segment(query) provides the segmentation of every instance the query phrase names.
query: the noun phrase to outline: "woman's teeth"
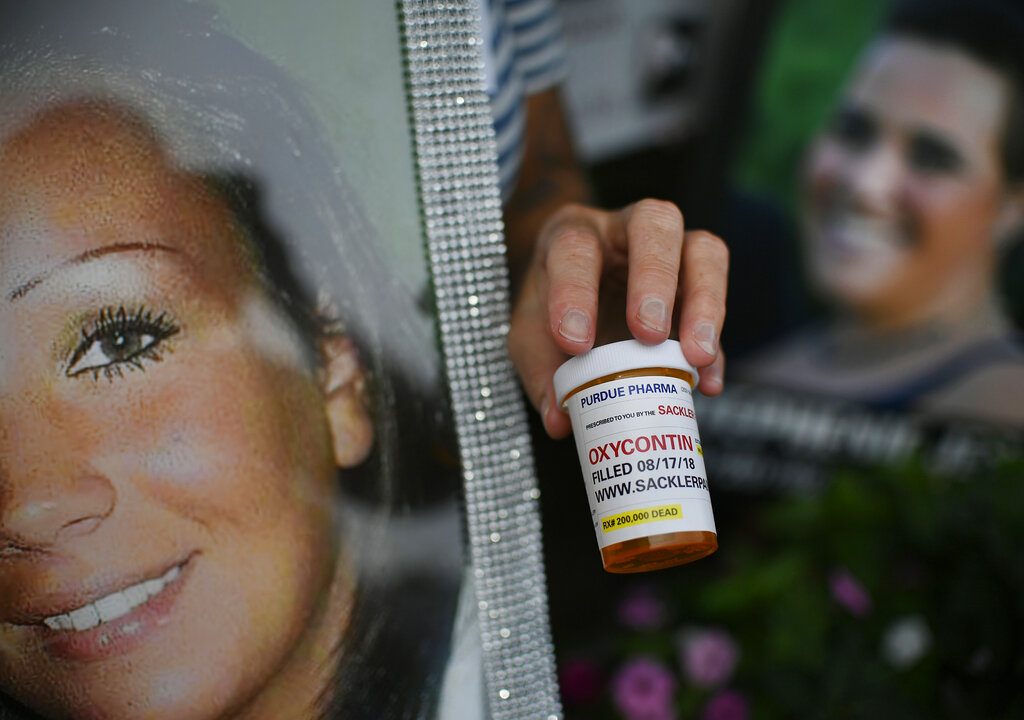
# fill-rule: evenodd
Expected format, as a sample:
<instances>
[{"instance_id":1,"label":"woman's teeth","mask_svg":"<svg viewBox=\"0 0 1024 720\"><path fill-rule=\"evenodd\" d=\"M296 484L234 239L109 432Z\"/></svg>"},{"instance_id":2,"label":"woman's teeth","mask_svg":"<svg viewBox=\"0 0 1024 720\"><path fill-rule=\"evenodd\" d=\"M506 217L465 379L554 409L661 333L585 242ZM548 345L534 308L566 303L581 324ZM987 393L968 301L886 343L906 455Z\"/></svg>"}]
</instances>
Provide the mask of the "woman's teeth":
<instances>
[{"instance_id":1,"label":"woman's teeth","mask_svg":"<svg viewBox=\"0 0 1024 720\"><path fill-rule=\"evenodd\" d=\"M103 623L117 619L159 593L179 576L181 567L176 565L159 578L144 581L113 593L67 613L44 618L43 622L49 629L84 631Z\"/></svg>"},{"instance_id":2,"label":"woman's teeth","mask_svg":"<svg viewBox=\"0 0 1024 720\"><path fill-rule=\"evenodd\" d=\"M830 219L829 228L840 241L843 248L850 250L869 250L877 248L900 247L906 245L905 239L889 220L871 218L855 215L843 215Z\"/></svg>"}]
</instances>

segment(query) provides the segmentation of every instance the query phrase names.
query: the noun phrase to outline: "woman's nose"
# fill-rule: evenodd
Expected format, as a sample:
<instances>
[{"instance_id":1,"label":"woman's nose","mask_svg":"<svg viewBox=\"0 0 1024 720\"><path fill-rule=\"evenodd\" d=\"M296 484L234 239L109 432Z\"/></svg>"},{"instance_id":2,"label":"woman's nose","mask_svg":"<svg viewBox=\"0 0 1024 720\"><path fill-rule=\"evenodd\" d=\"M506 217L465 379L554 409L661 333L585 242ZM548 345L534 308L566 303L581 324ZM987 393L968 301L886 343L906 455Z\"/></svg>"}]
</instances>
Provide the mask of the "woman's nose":
<instances>
[{"instance_id":1,"label":"woman's nose","mask_svg":"<svg viewBox=\"0 0 1024 720\"><path fill-rule=\"evenodd\" d=\"M902 167L900 157L897 149L885 143L879 143L861 155L851 165L847 173L847 186L853 206L861 212L872 215L884 215L892 213L898 208L899 201Z\"/></svg>"},{"instance_id":2,"label":"woman's nose","mask_svg":"<svg viewBox=\"0 0 1024 720\"><path fill-rule=\"evenodd\" d=\"M96 530L113 511L116 504L116 491L109 479L101 474L89 471L59 477L44 477L41 472L22 472L20 478L10 477L0 478L0 544L31 550L48 550ZM18 469L12 469L11 475L18 473Z\"/></svg>"},{"instance_id":3,"label":"woman's nose","mask_svg":"<svg viewBox=\"0 0 1024 720\"><path fill-rule=\"evenodd\" d=\"M0 394L0 550L10 546L27 551L58 549L61 544L95 531L117 506L117 491L110 478L96 463L96 449L99 438L95 424L89 422L89 415L61 398L44 384L30 382L31 378L18 377L21 393L8 395Z\"/></svg>"}]
</instances>

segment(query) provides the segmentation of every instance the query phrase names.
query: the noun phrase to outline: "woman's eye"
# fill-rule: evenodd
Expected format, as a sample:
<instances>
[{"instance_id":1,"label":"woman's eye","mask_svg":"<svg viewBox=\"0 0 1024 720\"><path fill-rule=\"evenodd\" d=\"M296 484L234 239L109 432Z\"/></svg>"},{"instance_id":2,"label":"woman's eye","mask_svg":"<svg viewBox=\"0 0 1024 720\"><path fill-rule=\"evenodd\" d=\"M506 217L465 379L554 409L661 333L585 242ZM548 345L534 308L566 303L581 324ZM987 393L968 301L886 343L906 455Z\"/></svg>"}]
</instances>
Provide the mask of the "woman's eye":
<instances>
[{"instance_id":1,"label":"woman's eye","mask_svg":"<svg viewBox=\"0 0 1024 720\"><path fill-rule=\"evenodd\" d=\"M865 150L875 141L877 133L876 123L865 112L852 108L844 108L839 111L833 119L830 130L831 135L850 150Z\"/></svg>"},{"instance_id":2,"label":"woman's eye","mask_svg":"<svg viewBox=\"0 0 1024 720\"><path fill-rule=\"evenodd\" d=\"M139 355L152 348L157 341L156 335L129 330L91 339L79 359L74 362L68 369L68 374L72 375L121 363L131 362L136 359Z\"/></svg>"},{"instance_id":3,"label":"woman's eye","mask_svg":"<svg viewBox=\"0 0 1024 720\"><path fill-rule=\"evenodd\" d=\"M122 307L115 310L110 308L103 310L91 331L83 331L82 338L69 360L66 373L70 378L90 371L97 377L102 372L109 378L115 374L121 375L124 369L142 369L144 361L160 361L159 345L167 338L177 333L178 329L164 314L154 317L151 312L143 308L129 312Z\"/></svg>"},{"instance_id":4,"label":"woman's eye","mask_svg":"<svg viewBox=\"0 0 1024 720\"><path fill-rule=\"evenodd\" d=\"M939 173L954 172L961 167L962 161L960 153L944 140L929 133L921 132L911 139L908 150L908 162L914 169L924 173Z\"/></svg>"}]
</instances>

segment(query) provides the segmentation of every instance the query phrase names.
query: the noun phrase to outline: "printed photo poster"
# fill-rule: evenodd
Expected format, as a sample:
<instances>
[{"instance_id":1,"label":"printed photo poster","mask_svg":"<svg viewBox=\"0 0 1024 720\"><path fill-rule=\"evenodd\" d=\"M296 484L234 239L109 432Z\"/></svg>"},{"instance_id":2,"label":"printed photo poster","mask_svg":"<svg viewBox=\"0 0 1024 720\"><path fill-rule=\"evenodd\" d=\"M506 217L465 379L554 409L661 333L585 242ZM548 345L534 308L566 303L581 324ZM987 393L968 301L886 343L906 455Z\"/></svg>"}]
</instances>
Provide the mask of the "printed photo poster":
<instances>
[{"instance_id":1,"label":"printed photo poster","mask_svg":"<svg viewBox=\"0 0 1024 720\"><path fill-rule=\"evenodd\" d=\"M702 407L702 430L721 447L709 448L725 479L750 488L779 485L804 489L820 487L839 468L867 469L916 463L930 475L980 478L1024 457L1024 311L1020 302L1024 231L1020 162L1015 151L1020 127L1012 122L1021 57L1014 53L1024 21L1019 4L995 2L977 8L950 3L886 3L875 9L851 6L848 19L817 27L813 2L786 8L774 55L769 55L761 99L765 116L740 161L774 182L749 188L738 173L727 239L731 250L729 317L734 329L722 344L732 352L726 393ZM793 59L800 53L818 53L829 61L821 65ZM768 171L767 155L782 158ZM786 152L764 152L774 142ZM847 32L844 42L828 36Z\"/></svg>"},{"instance_id":2,"label":"printed photo poster","mask_svg":"<svg viewBox=\"0 0 1024 720\"><path fill-rule=\"evenodd\" d=\"M267 0L4 3L0 20L0 484L0 718L433 717L441 697L464 566L459 478L418 210L397 10L393 3L304 2L300 7Z\"/></svg>"}]
</instances>

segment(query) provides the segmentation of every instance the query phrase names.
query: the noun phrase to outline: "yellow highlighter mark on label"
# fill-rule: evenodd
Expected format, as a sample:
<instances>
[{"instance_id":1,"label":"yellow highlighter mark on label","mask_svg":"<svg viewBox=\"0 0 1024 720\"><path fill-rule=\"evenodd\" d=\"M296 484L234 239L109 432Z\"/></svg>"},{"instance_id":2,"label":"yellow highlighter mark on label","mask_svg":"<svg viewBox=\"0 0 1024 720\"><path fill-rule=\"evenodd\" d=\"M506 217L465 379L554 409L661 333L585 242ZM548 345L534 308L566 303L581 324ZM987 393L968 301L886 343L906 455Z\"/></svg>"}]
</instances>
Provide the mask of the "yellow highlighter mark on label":
<instances>
[{"instance_id":1,"label":"yellow highlighter mark on label","mask_svg":"<svg viewBox=\"0 0 1024 720\"><path fill-rule=\"evenodd\" d=\"M602 519L602 532L607 533L615 530L655 521L678 519L683 518L681 504L664 505L623 512L607 516Z\"/></svg>"}]
</instances>

